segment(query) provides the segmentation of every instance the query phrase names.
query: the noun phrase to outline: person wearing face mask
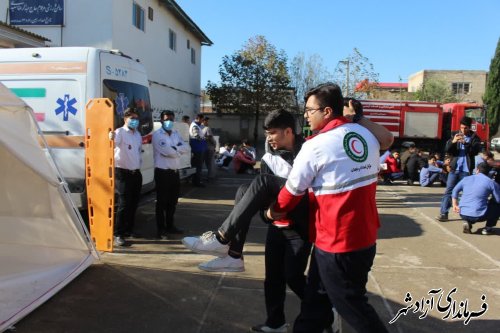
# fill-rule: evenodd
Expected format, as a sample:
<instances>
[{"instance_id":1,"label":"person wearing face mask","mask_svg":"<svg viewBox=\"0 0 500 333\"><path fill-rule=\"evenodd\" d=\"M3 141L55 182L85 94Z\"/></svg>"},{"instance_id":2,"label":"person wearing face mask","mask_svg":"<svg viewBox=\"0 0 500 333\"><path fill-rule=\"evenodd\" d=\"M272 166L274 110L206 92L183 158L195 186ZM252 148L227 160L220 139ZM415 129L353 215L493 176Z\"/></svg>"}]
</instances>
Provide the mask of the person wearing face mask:
<instances>
[{"instance_id":1,"label":"person wearing face mask","mask_svg":"<svg viewBox=\"0 0 500 333\"><path fill-rule=\"evenodd\" d=\"M154 163L155 167L154 176L156 187L156 196L157 194L156 207L157 238L162 239L167 239L167 234L181 234L183 231L174 226L174 216L180 192L180 181L178 169L180 168L180 156L188 152L189 148L183 141L179 133L173 129L174 123L174 113L171 111L162 111L160 118L163 127L153 133L152 141L154 152Z\"/></svg>"},{"instance_id":2,"label":"person wearing face mask","mask_svg":"<svg viewBox=\"0 0 500 333\"><path fill-rule=\"evenodd\" d=\"M124 112L124 125L110 133L110 139L114 140L115 177L116 191L118 194L118 207L116 212L116 216L114 232L114 246L126 246L125 238L133 235L135 213L138 205L142 183L142 176L140 169L142 161L141 157L142 141L142 137L139 131L139 117L137 113L134 109L130 108Z\"/></svg>"}]
</instances>

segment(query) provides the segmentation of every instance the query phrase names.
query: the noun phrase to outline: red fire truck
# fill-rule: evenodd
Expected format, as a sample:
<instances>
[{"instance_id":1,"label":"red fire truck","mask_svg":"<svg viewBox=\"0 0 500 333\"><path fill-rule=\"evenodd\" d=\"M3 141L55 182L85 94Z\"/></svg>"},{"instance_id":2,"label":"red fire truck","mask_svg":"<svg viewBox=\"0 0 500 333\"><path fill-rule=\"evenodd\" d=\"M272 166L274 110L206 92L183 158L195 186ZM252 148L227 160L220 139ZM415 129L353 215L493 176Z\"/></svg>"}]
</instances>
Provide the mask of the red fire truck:
<instances>
[{"instance_id":1,"label":"red fire truck","mask_svg":"<svg viewBox=\"0 0 500 333\"><path fill-rule=\"evenodd\" d=\"M403 142L414 142L417 147L433 151L442 151L446 142L451 136L451 132L459 130L460 124L460 119L464 116L472 117L472 129L480 137L483 144L487 145L489 136L489 130L486 121L486 111L484 107L477 104L467 103L450 103L444 104L427 102L405 101L361 100L363 107L365 116L371 120L384 126L392 132L395 138L394 147L401 146Z\"/></svg>"}]
</instances>

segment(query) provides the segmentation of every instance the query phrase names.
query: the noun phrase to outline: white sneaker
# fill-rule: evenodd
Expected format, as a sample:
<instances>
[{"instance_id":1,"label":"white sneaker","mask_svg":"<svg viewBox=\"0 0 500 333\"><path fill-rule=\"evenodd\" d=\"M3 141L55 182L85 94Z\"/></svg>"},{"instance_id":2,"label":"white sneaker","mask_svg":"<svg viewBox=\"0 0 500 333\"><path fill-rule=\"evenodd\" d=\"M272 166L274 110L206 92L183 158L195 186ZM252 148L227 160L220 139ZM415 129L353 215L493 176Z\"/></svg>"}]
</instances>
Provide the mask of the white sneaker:
<instances>
[{"instance_id":1,"label":"white sneaker","mask_svg":"<svg viewBox=\"0 0 500 333\"><path fill-rule=\"evenodd\" d=\"M215 255L215 256L224 257L228 255L229 245L225 244L222 244L217 240L215 232L209 231L204 233L201 237L185 237L181 240L185 247L197 253Z\"/></svg>"},{"instance_id":2,"label":"white sneaker","mask_svg":"<svg viewBox=\"0 0 500 333\"><path fill-rule=\"evenodd\" d=\"M216 258L206 262L202 263L197 267L202 270L212 272L242 272L245 270L244 266L244 262L242 258L235 259L228 255L223 257Z\"/></svg>"}]
</instances>

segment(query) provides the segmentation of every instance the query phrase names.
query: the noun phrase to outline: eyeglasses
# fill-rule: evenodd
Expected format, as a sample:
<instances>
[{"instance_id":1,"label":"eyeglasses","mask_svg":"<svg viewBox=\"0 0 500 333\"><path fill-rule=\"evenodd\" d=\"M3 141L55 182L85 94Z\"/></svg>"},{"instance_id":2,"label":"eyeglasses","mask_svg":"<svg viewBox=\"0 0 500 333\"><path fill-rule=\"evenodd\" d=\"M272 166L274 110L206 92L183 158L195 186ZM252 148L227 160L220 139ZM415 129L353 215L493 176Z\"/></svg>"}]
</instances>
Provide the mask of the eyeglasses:
<instances>
[{"instance_id":1,"label":"eyeglasses","mask_svg":"<svg viewBox=\"0 0 500 333\"><path fill-rule=\"evenodd\" d=\"M311 109L306 108L304 109L304 113L306 113L308 115L312 115L317 111L322 110L325 108L321 108Z\"/></svg>"}]
</instances>

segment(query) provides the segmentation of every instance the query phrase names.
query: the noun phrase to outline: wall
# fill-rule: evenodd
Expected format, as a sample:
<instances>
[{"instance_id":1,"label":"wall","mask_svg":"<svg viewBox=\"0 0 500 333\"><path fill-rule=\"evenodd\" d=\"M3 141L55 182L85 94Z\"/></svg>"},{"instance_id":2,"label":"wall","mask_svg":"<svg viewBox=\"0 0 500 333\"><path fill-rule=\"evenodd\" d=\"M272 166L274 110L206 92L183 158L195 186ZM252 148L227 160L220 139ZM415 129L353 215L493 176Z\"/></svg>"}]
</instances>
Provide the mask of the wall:
<instances>
[{"instance_id":1,"label":"wall","mask_svg":"<svg viewBox=\"0 0 500 333\"><path fill-rule=\"evenodd\" d=\"M468 94L458 94L457 97L459 101L472 101L481 104L483 103L482 97L485 91L487 76L487 71L471 70L424 70L409 76L408 83L409 85L408 92L414 92L419 89L422 83L427 80L432 79L442 80L448 83L451 90L452 83L457 82L461 82L470 83L470 90Z\"/></svg>"},{"instance_id":2,"label":"wall","mask_svg":"<svg viewBox=\"0 0 500 333\"><path fill-rule=\"evenodd\" d=\"M240 144L242 139L249 139L253 146L254 146L260 150L263 148L263 144L265 140L265 134L263 129L263 125L266 115L260 115L258 126L258 141L255 145L253 135L255 120L254 121L255 116L253 115L227 114L205 113L205 116L209 117L209 125L212 129L215 135L220 136L219 143L224 144L225 142ZM296 132L301 134L301 122L297 120L296 123L297 125ZM304 117L302 114L296 116L296 119Z\"/></svg>"},{"instance_id":3,"label":"wall","mask_svg":"<svg viewBox=\"0 0 500 333\"><path fill-rule=\"evenodd\" d=\"M135 2L145 10L145 31L139 30L132 23L133 0L65 0L65 27L21 26L24 29L48 38L52 40L51 46L88 46L106 49L117 49L139 61L145 65L150 81L150 88L152 105L158 115L161 110L167 109L175 111L177 115L187 114L192 118L200 111L201 57L202 46L200 40L192 33L157 0L136 0ZM177 38L177 49L173 52L169 47L169 28L176 32ZM197 55L195 64L191 64L191 50L187 48L187 39ZM0 12L6 13L8 6L8 0L2 0L0 4ZM148 7L152 8L154 13L152 22L148 17Z\"/></svg>"},{"instance_id":4,"label":"wall","mask_svg":"<svg viewBox=\"0 0 500 333\"><path fill-rule=\"evenodd\" d=\"M199 113L201 72L200 60L201 50L201 42L178 21L164 6L159 4L158 1L140 0L134 1L145 10L145 30L141 31L132 25L132 2L119 0L114 0L113 7L114 18L113 25L113 48L118 48L128 54L134 54L146 67L150 79L151 97L154 109L158 111L166 109L176 111L176 115L189 114L193 119L195 114ZM176 51L169 49L169 28L176 33L177 44ZM194 48L196 53L196 64L191 64L191 50L187 48L187 39L190 39L190 47ZM153 8L153 20L148 20L148 7ZM123 17L127 19L120 20Z\"/></svg>"}]
</instances>

